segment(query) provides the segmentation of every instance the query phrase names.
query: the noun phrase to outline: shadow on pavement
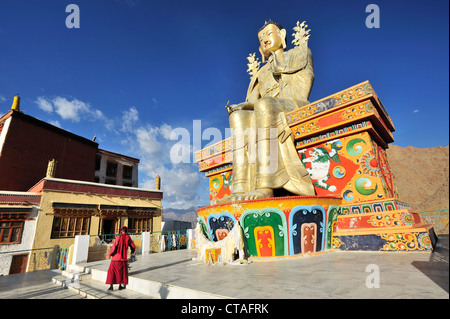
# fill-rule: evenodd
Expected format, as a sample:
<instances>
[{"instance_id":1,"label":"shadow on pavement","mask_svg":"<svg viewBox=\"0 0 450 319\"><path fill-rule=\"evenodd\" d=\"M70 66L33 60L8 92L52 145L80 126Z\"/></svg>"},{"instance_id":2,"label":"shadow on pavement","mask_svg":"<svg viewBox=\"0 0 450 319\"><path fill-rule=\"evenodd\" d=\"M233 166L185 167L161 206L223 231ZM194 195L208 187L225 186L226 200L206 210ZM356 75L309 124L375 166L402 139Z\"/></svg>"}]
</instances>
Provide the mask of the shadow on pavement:
<instances>
[{"instance_id":1,"label":"shadow on pavement","mask_svg":"<svg viewBox=\"0 0 450 319\"><path fill-rule=\"evenodd\" d=\"M135 275L142 273L149 272L147 271L155 270L161 268L169 267L174 265L184 263L192 260L190 259L184 259L176 262L170 263L165 264L160 266L154 266L139 270L134 271L130 271L129 274L130 276Z\"/></svg>"},{"instance_id":2,"label":"shadow on pavement","mask_svg":"<svg viewBox=\"0 0 450 319\"><path fill-rule=\"evenodd\" d=\"M414 266L449 294L449 235L440 235L439 240L433 252L431 253L429 261L413 261L412 264Z\"/></svg>"}]
</instances>

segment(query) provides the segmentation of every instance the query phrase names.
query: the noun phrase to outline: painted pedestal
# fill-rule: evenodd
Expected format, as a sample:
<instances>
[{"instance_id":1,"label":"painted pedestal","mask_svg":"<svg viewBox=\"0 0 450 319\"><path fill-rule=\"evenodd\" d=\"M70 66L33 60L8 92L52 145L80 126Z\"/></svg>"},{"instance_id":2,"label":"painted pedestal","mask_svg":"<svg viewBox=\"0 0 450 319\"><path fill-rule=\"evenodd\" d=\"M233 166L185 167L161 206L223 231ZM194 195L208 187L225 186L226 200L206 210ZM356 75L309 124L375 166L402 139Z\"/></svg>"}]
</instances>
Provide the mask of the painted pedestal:
<instances>
[{"instance_id":1,"label":"painted pedestal","mask_svg":"<svg viewBox=\"0 0 450 319\"><path fill-rule=\"evenodd\" d=\"M243 231L246 255L259 257L286 256L325 251L329 249L381 251L403 251L422 250L431 251L437 239L432 226L424 224L419 214L410 211L409 205L400 201L386 153L389 143L393 142L394 125L368 81L285 114L293 135L300 159L310 174L317 196L307 197L299 196L281 197L208 206L198 210L199 222L208 238L213 241L222 240L235 223L239 223ZM232 170L231 137L195 153L200 170L209 178L211 202L230 194L232 186Z\"/></svg>"},{"instance_id":2,"label":"painted pedestal","mask_svg":"<svg viewBox=\"0 0 450 319\"><path fill-rule=\"evenodd\" d=\"M330 249L332 245L332 229L337 220L341 198L333 196L291 196L266 199L242 201L225 204L214 205L198 209L198 221L209 240L214 241L223 240L237 223L241 226L244 242L244 248L246 256L261 257L276 257L319 252Z\"/></svg>"}]
</instances>

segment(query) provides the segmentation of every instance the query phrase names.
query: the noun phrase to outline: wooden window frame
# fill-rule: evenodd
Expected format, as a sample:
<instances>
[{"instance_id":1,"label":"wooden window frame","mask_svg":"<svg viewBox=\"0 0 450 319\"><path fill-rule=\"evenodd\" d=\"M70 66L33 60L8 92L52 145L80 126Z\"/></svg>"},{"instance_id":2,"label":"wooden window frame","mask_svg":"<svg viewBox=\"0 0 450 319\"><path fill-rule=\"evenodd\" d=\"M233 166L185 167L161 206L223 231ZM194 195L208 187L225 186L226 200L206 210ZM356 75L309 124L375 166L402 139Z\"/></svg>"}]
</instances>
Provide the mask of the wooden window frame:
<instances>
[{"instance_id":1,"label":"wooden window frame","mask_svg":"<svg viewBox=\"0 0 450 319\"><path fill-rule=\"evenodd\" d=\"M89 233L90 224L91 220L91 216L54 216L53 222L52 224L51 239L66 238L73 238L77 235L88 235Z\"/></svg>"},{"instance_id":2,"label":"wooden window frame","mask_svg":"<svg viewBox=\"0 0 450 319\"><path fill-rule=\"evenodd\" d=\"M152 228L152 217L129 217L128 220L129 230L128 228L129 233L151 232Z\"/></svg>"},{"instance_id":3,"label":"wooden window frame","mask_svg":"<svg viewBox=\"0 0 450 319\"><path fill-rule=\"evenodd\" d=\"M20 243L22 238L23 231L24 225L24 220L0 220L0 244L13 244ZM16 229L18 229L17 239L15 241L11 241L11 240ZM2 241L6 231L8 231L8 236L6 241ZM15 223L20 223L20 225L12 225ZM10 225L5 225L5 224L9 224Z\"/></svg>"}]
</instances>

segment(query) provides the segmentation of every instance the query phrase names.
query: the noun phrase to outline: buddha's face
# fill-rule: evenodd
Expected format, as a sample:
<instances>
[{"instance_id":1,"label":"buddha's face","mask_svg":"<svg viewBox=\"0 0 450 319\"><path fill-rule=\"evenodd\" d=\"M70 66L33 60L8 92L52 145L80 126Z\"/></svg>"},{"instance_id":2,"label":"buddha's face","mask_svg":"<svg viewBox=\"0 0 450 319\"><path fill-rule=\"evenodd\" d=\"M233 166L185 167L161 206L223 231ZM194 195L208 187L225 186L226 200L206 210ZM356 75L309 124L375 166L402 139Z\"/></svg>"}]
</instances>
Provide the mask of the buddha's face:
<instances>
[{"instance_id":1,"label":"buddha's face","mask_svg":"<svg viewBox=\"0 0 450 319\"><path fill-rule=\"evenodd\" d=\"M275 24L269 24L263 29L258 33L258 37L260 45L260 51L263 56L268 57L270 56L270 51L274 52L282 48L283 48L284 41L286 34L286 29L280 30Z\"/></svg>"}]
</instances>

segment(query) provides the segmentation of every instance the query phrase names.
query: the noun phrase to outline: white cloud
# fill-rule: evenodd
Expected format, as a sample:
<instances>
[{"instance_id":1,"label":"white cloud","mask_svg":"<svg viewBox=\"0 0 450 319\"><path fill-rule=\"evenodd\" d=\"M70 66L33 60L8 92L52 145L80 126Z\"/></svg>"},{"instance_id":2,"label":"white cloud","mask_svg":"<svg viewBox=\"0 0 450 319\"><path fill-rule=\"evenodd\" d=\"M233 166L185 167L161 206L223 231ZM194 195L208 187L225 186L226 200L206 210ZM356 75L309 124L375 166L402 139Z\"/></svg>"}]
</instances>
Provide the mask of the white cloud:
<instances>
[{"instance_id":1,"label":"white cloud","mask_svg":"<svg viewBox=\"0 0 450 319\"><path fill-rule=\"evenodd\" d=\"M124 111L122 117L122 126L121 131L126 132L130 132L132 131L135 124L138 120L139 119L137 110L135 107L131 107L128 111Z\"/></svg>"},{"instance_id":2,"label":"white cloud","mask_svg":"<svg viewBox=\"0 0 450 319\"><path fill-rule=\"evenodd\" d=\"M172 131L172 127L170 125L166 124L162 124L159 129L161 134L164 139L168 140L170 139L170 135Z\"/></svg>"},{"instance_id":3,"label":"white cloud","mask_svg":"<svg viewBox=\"0 0 450 319\"><path fill-rule=\"evenodd\" d=\"M78 99L74 98L70 100L64 97L58 96L51 98L40 96L35 101L39 108L48 113L55 113L60 116L64 120L70 120L74 122L80 122L80 120L86 120L90 121L101 120L105 125L107 129L112 130L114 126L113 120L108 119L101 110L96 109L89 104Z\"/></svg>"},{"instance_id":4,"label":"white cloud","mask_svg":"<svg viewBox=\"0 0 450 319\"><path fill-rule=\"evenodd\" d=\"M159 126L148 125L144 127L138 127L133 132L136 138L128 138L136 144L136 148L140 158L139 171L139 175L141 179L141 187L150 189L154 189L155 178L158 174L161 177L162 189L164 193L164 198L163 203L165 207L183 209L197 206L201 204L199 193L202 173L198 173L198 165L195 163L176 163L171 160L171 150L174 145L181 142L174 140L170 140L170 136L173 129L169 124L163 124Z\"/></svg>"},{"instance_id":5,"label":"white cloud","mask_svg":"<svg viewBox=\"0 0 450 319\"><path fill-rule=\"evenodd\" d=\"M51 124L57 127L61 128L61 125L59 121L55 120L53 122L53 120L49 122Z\"/></svg>"},{"instance_id":6,"label":"white cloud","mask_svg":"<svg viewBox=\"0 0 450 319\"><path fill-rule=\"evenodd\" d=\"M142 157L139 170L145 172L148 177L143 183L143 188L153 189L155 184L155 178L158 174L161 178L161 188L164 193L163 205L168 208L186 209L200 205L200 197L198 194L200 183L200 173L193 168L190 164L169 165L167 168L163 163L159 164L153 161Z\"/></svg>"},{"instance_id":7,"label":"white cloud","mask_svg":"<svg viewBox=\"0 0 450 319\"><path fill-rule=\"evenodd\" d=\"M67 120L71 120L75 122L79 122L82 115L85 114L91 113L92 115L96 115L95 111L92 112L89 105L77 99L70 101L65 98L61 97L57 97L52 100L56 112L62 119Z\"/></svg>"},{"instance_id":8,"label":"white cloud","mask_svg":"<svg viewBox=\"0 0 450 319\"><path fill-rule=\"evenodd\" d=\"M7 99L2 95L0 95L0 103L3 103L7 101Z\"/></svg>"},{"instance_id":9,"label":"white cloud","mask_svg":"<svg viewBox=\"0 0 450 319\"><path fill-rule=\"evenodd\" d=\"M49 113L53 112L53 106L51 102L42 97L38 97L36 101L36 104L37 102L39 108Z\"/></svg>"},{"instance_id":10,"label":"white cloud","mask_svg":"<svg viewBox=\"0 0 450 319\"><path fill-rule=\"evenodd\" d=\"M160 133L159 128L150 126L146 128L141 127L135 130L137 141L139 145L139 148L143 156L159 156L162 154L158 154L161 152L162 148L161 144L159 143L157 138Z\"/></svg>"},{"instance_id":11,"label":"white cloud","mask_svg":"<svg viewBox=\"0 0 450 319\"><path fill-rule=\"evenodd\" d=\"M419 109L415 109L413 112L414 114L419 112L420 110Z\"/></svg>"}]
</instances>

